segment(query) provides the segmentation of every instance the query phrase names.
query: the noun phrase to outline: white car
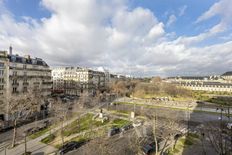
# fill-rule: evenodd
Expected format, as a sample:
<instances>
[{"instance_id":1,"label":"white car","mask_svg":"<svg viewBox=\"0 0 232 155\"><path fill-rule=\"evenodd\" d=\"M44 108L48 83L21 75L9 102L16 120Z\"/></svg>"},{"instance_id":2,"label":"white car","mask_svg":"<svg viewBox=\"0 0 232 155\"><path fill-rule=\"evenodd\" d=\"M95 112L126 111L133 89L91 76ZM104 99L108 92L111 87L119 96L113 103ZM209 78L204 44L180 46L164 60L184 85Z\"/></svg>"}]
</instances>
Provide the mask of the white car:
<instances>
[{"instance_id":1,"label":"white car","mask_svg":"<svg viewBox=\"0 0 232 155\"><path fill-rule=\"evenodd\" d=\"M232 123L228 123L227 126L228 129L232 129Z\"/></svg>"}]
</instances>

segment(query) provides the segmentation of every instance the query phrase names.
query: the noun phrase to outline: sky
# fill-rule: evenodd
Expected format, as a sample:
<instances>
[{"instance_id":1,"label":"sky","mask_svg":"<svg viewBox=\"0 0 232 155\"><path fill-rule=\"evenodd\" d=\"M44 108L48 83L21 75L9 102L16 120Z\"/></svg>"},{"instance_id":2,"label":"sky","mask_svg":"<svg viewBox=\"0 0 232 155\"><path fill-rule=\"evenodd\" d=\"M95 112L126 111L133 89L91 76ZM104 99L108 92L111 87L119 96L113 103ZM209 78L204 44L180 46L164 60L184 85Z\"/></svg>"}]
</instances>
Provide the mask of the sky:
<instances>
[{"instance_id":1,"label":"sky","mask_svg":"<svg viewBox=\"0 0 232 155\"><path fill-rule=\"evenodd\" d=\"M54 0L0 0L0 50L8 50L9 46L12 45L14 54L27 55L44 59L52 68L58 66L78 66L94 68L105 68L114 73L126 74L136 76L174 76L183 75L187 76L200 75L218 75L231 70L232 62L232 0L153 0Z\"/></svg>"}]
</instances>

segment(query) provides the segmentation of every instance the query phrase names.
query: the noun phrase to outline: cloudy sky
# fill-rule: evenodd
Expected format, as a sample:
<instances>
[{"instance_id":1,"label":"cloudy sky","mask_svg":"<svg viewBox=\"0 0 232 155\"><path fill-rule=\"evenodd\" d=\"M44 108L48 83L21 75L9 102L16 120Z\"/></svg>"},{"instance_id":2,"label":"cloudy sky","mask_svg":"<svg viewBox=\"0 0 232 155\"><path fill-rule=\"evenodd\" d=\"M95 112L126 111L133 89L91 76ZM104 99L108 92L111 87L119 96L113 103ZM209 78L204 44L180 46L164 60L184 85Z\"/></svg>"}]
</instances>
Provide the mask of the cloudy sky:
<instances>
[{"instance_id":1,"label":"cloudy sky","mask_svg":"<svg viewBox=\"0 0 232 155\"><path fill-rule=\"evenodd\" d=\"M198 75L219 74L232 69L232 0L199 0L195 1L189 0L83 0L0 0L0 50L7 50L10 44L14 47L14 53L25 55L29 54L35 57L41 57L51 66L68 66L105 67L116 73L132 74L138 76L145 76L160 75L164 76L185 75Z\"/></svg>"}]
</instances>

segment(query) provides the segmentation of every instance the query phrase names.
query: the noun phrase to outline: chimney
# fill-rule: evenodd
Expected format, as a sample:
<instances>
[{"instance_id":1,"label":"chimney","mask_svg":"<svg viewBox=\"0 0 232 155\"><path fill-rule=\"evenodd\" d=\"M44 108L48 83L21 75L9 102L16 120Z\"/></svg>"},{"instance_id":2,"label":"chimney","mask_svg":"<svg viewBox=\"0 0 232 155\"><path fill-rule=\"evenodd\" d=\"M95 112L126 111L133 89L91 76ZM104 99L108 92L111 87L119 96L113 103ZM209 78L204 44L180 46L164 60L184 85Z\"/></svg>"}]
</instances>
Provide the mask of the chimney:
<instances>
[{"instance_id":1,"label":"chimney","mask_svg":"<svg viewBox=\"0 0 232 155\"><path fill-rule=\"evenodd\" d=\"M13 49L11 45L10 44L9 50L9 54L12 55L12 51Z\"/></svg>"}]
</instances>

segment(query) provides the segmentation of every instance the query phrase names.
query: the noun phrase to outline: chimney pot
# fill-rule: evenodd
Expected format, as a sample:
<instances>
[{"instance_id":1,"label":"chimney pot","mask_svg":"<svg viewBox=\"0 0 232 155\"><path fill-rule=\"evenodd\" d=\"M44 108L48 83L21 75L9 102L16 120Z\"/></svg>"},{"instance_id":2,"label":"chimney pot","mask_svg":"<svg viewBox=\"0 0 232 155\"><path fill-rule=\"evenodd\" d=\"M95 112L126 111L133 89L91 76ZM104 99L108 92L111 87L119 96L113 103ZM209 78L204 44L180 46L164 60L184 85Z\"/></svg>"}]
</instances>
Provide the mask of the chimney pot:
<instances>
[{"instance_id":1,"label":"chimney pot","mask_svg":"<svg viewBox=\"0 0 232 155\"><path fill-rule=\"evenodd\" d=\"M12 51L13 49L11 45L9 48L9 54L12 55Z\"/></svg>"}]
</instances>

